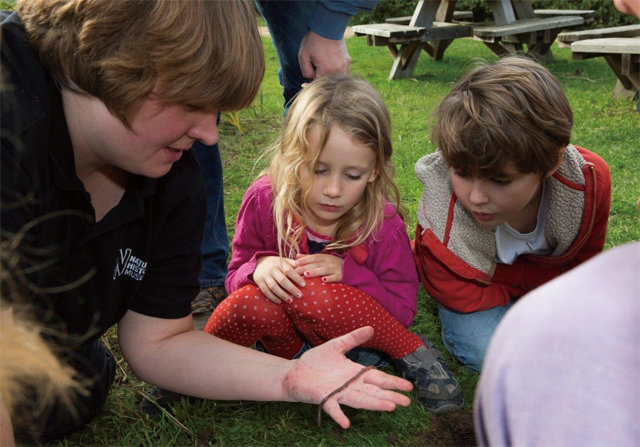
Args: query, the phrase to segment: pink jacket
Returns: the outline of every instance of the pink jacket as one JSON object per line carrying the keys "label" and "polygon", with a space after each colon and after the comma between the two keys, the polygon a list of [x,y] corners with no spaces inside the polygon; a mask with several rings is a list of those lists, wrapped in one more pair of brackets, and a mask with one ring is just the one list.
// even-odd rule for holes
{"label": "pink jacket", "polygon": [[[342,254],[338,255],[344,259],[342,283],[355,287],[371,295],[393,316],[405,326],[410,325],[416,313],[417,294],[419,281],[405,225],[393,206],[388,204],[385,209],[386,215],[381,228],[376,236]],[[255,269],[257,258],[264,256],[278,256],[277,236],[272,207],[272,192],[269,178],[265,176],[254,182],[245,193],[236,221],[235,234],[232,243],[232,256],[229,265],[229,271],[225,284],[227,291],[231,293],[246,284],[253,284],[252,275]],[[307,253],[305,238],[300,245],[301,253]]]}

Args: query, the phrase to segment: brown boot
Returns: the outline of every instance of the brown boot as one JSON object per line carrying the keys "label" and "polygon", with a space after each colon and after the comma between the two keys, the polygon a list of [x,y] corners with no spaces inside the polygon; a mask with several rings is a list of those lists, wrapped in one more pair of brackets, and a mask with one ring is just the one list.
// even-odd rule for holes
{"label": "brown boot", "polygon": [[195,330],[202,330],[216,306],[228,295],[223,285],[218,285],[201,289],[191,303]]}

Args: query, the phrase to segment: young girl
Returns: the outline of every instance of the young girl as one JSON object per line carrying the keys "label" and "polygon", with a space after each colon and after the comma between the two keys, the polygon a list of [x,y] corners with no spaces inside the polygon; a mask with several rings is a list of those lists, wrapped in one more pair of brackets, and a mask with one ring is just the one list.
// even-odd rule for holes
{"label": "young girl", "polygon": [[313,347],[358,327],[369,325],[375,328],[375,335],[365,346],[388,353],[397,370],[414,384],[419,401],[431,411],[439,413],[461,408],[463,404],[461,388],[437,352],[420,337],[405,329],[415,317],[418,279],[405,226],[400,213],[399,192],[392,179],[390,121],[386,107],[376,90],[365,81],[331,74],[319,79],[303,89],[293,103],[285,120],[281,138],[275,145],[270,166],[248,189],[238,214],[226,287],[231,294],[217,307],[205,327],[205,331],[238,344],[249,346],[259,341],[269,353],[287,358],[295,357],[307,342]]}

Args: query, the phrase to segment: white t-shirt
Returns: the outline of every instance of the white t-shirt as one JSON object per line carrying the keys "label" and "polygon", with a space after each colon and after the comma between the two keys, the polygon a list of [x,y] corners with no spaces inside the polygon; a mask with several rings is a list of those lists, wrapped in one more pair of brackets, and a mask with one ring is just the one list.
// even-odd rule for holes
{"label": "white t-shirt", "polygon": [[496,244],[496,257],[495,261],[504,264],[512,264],[516,260],[518,256],[525,254],[548,254],[552,251],[545,237],[545,223],[547,211],[548,194],[546,192],[546,188],[543,181],[543,186],[542,195],[538,211],[536,228],[532,232],[523,234],[514,229],[506,222],[496,227],[494,231],[494,236]]}

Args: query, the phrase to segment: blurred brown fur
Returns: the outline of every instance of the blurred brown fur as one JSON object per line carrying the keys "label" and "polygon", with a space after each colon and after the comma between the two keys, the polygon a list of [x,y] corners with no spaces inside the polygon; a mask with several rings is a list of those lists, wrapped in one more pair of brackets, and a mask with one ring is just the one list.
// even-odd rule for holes
{"label": "blurred brown fur", "polygon": [[[73,408],[72,396],[76,392],[82,392],[83,386],[74,376],[74,370],[62,362],[60,358],[44,339],[42,326],[29,317],[29,306],[12,296],[2,296],[0,302],[0,445],[14,445],[13,430],[17,422],[21,425],[26,425],[56,399],[68,407]],[[0,277],[3,293],[15,295],[10,287],[17,284],[11,280],[11,274],[4,267]],[[21,414],[16,411],[17,405],[34,395],[38,397],[37,401],[29,406],[36,409],[35,414]],[[3,241],[3,248],[0,252],[3,266],[7,266],[6,258],[8,251]]]}

